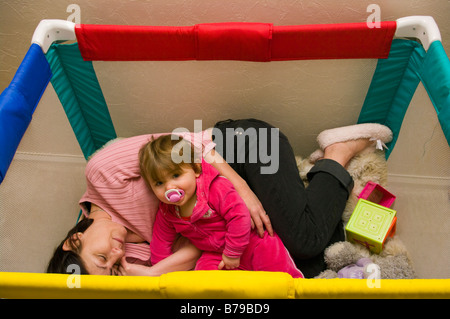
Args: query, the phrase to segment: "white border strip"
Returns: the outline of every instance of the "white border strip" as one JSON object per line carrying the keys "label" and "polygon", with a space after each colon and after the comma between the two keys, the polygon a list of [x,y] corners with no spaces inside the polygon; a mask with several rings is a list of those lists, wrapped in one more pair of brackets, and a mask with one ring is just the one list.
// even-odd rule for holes
{"label": "white border strip", "polygon": [[37,153],[27,152],[17,152],[14,157],[14,160],[23,161],[28,161],[51,162],[70,163],[81,164],[86,164],[87,162],[83,156],[64,154]]}
{"label": "white border strip", "polygon": [[388,184],[400,183],[401,184],[406,184],[425,185],[429,186],[450,187],[450,177],[430,176],[411,175],[397,174],[392,174],[388,173]]}

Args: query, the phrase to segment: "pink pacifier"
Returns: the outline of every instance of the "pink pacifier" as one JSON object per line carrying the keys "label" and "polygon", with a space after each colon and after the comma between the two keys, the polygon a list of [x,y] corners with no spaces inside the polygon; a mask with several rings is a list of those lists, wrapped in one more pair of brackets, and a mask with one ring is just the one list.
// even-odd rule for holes
{"label": "pink pacifier", "polygon": [[166,199],[172,203],[175,203],[181,200],[185,194],[183,190],[179,189],[171,189],[167,191],[166,190],[165,195]]}

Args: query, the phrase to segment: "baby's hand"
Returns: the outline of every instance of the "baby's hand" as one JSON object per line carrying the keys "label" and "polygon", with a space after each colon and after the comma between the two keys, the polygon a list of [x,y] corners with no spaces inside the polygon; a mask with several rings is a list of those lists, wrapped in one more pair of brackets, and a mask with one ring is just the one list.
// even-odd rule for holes
{"label": "baby's hand", "polygon": [[219,265],[218,268],[220,270],[225,269],[230,270],[238,268],[240,264],[240,258],[231,258],[223,254],[222,255],[222,260]]}
{"label": "baby's hand", "polygon": [[113,275],[118,276],[151,276],[150,271],[151,267],[136,264],[128,263],[125,256],[122,257],[122,258],[119,266],[115,266],[113,270]]}

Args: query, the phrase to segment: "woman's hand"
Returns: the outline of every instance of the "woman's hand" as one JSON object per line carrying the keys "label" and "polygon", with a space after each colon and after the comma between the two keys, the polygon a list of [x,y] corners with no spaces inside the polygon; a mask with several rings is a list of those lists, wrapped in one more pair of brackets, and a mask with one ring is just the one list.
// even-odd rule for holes
{"label": "woman's hand", "polygon": [[232,270],[238,268],[240,264],[240,258],[232,258],[222,254],[222,260],[219,265],[218,268],[220,270],[224,269],[228,270]]}
{"label": "woman's hand", "polygon": [[256,228],[257,232],[260,237],[263,237],[265,229],[267,230],[270,236],[273,236],[273,229],[269,217],[265,211],[261,203],[257,197],[249,187],[246,183],[245,186],[241,186],[241,190],[239,192],[240,196],[241,196],[250,212],[252,223],[252,229]]}

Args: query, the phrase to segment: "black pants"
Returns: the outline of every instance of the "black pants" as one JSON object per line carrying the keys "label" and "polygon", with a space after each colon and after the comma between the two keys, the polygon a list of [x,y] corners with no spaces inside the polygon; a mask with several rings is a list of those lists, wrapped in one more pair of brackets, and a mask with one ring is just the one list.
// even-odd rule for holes
{"label": "black pants", "polygon": [[[341,217],[350,192],[353,187],[353,180],[346,170],[337,162],[325,159],[318,161],[308,174],[309,186],[305,187],[300,177],[292,148],[286,136],[278,131],[278,138],[271,138],[270,130],[275,128],[267,123],[253,119],[231,120],[219,122],[215,125],[214,142],[218,144],[216,148],[231,166],[248,184],[260,200],[270,219],[274,229],[280,237],[299,268],[305,276],[310,278],[315,276],[325,269],[323,254],[325,248],[335,242],[345,240]],[[269,173],[262,173],[263,166]],[[274,164],[278,156],[278,165]],[[270,157],[272,162],[267,163]]]}

